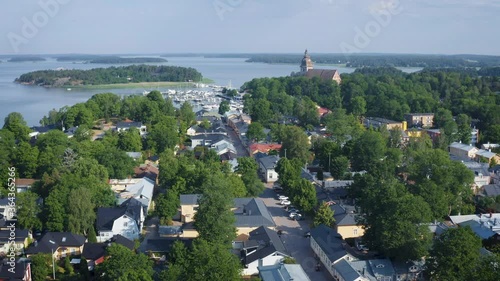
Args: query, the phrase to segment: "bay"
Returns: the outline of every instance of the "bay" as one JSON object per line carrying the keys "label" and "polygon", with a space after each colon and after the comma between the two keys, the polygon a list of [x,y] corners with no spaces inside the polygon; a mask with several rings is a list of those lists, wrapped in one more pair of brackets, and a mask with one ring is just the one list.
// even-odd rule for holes
{"label": "bay", "polygon": [[[114,65],[106,64],[90,64],[70,62],[59,62],[52,58],[46,57],[47,61],[37,62],[6,62],[5,58],[0,64],[0,124],[3,124],[3,119],[11,112],[18,112],[23,115],[29,126],[39,125],[39,120],[52,109],[59,109],[64,106],[70,106],[80,102],[84,102],[96,93],[111,92],[122,96],[134,94],[141,94],[146,90],[155,90],[158,88],[100,89],[80,89],[74,88],[69,91],[65,88],[48,88],[33,86],[21,85],[14,83],[15,79],[24,73],[40,70],[63,68],[68,69],[79,69],[104,68],[112,66],[123,66],[127,64]],[[215,58],[193,57],[168,57],[166,63],[154,63],[154,65],[166,65],[192,67],[201,72],[203,76],[213,80],[215,85],[230,86],[237,88],[254,78],[287,76],[292,72],[298,72],[300,62],[296,65],[284,64],[247,63],[244,58]],[[354,68],[341,67],[333,65],[323,65],[317,64],[316,68],[338,69],[340,73],[353,73]],[[412,72],[419,70],[409,68],[402,71]],[[159,87],[158,90],[164,91],[169,88]]]}

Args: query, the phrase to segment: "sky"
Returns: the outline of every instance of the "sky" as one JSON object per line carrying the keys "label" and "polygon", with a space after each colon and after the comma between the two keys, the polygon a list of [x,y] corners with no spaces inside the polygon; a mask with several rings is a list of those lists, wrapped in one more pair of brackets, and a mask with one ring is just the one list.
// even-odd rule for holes
{"label": "sky", "polygon": [[306,48],[313,53],[409,53],[432,54],[479,54],[500,55],[500,0],[240,0],[33,0],[2,0],[0,7],[0,54],[149,54],[172,53],[302,53]]}

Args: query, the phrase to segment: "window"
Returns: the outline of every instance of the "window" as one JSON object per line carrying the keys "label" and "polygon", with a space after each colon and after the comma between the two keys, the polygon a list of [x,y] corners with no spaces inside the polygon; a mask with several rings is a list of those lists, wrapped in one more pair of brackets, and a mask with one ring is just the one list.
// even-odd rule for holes
{"label": "window", "polygon": [[354,236],[355,235],[358,235],[358,230],[356,227],[353,231]]}
{"label": "window", "polygon": [[124,222],[123,226],[126,227],[128,227],[128,222]]}

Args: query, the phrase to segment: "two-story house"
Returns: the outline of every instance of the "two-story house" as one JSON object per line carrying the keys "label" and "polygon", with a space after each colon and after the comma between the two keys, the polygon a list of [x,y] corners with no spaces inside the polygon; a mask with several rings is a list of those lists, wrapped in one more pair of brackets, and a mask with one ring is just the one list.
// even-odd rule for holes
{"label": "two-story house", "polygon": [[72,256],[81,255],[84,245],[87,240],[83,235],[76,234],[69,232],[47,232],[39,239],[41,240],[36,241],[29,247],[24,251],[28,258],[32,255],[40,253],[52,254],[55,259],[58,260],[67,256]]}
{"label": "two-story house", "polygon": [[265,181],[266,182],[276,182],[278,179],[278,174],[275,169],[276,169],[279,160],[279,156],[273,155],[269,155],[271,156],[266,156],[256,159],[259,165],[259,169],[261,176]]}
{"label": "two-story house", "polygon": [[97,213],[96,227],[97,231],[97,242],[104,242],[116,235],[121,235],[131,240],[138,239],[143,226],[145,218],[142,207],[138,205],[131,205],[133,206],[110,207],[104,207],[98,208]]}

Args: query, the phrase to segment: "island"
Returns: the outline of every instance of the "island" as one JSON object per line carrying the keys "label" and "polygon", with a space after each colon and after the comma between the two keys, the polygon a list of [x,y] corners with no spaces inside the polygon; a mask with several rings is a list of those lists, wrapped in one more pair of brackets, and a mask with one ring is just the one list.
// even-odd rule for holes
{"label": "island", "polygon": [[42,57],[32,56],[17,56],[9,59],[8,62],[31,62],[46,61],[46,59]]}
{"label": "island", "polygon": [[131,64],[152,63],[163,63],[168,61],[164,58],[156,57],[133,57],[111,56],[87,55],[63,55],[61,56],[55,57],[57,61],[62,62],[74,61],[79,62],[89,63],[104,64]]}
{"label": "island", "polygon": [[65,87],[106,88],[107,86],[120,87],[144,86],[148,84],[161,86],[172,83],[186,83],[203,81],[202,74],[193,68],[173,66],[132,65],[130,66],[102,68],[98,68],[87,70],[72,69],[70,70],[65,69],[57,70],[43,70],[26,73],[15,79],[16,83],[49,87]]}

